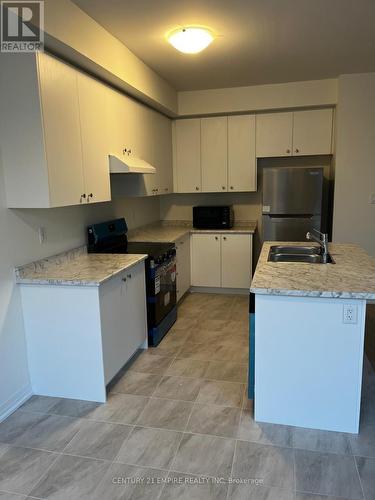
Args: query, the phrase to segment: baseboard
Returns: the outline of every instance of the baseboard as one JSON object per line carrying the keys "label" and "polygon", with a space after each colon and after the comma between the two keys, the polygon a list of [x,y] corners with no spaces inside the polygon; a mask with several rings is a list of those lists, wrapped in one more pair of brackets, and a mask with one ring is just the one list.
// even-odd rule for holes
{"label": "baseboard", "polygon": [[21,389],[15,393],[4,403],[0,405],[0,422],[4,420],[11,414],[16,410],[27,400],[33,395],[32,386],[28,384]]}
{"label": "baseboard", "polygon": [[241,288],[235,288],[203,287],[193,286],[189,289],[191,293],[201,293],[222,294],[228,294],[247,295],[250,293],[248,288],[243,289]]}

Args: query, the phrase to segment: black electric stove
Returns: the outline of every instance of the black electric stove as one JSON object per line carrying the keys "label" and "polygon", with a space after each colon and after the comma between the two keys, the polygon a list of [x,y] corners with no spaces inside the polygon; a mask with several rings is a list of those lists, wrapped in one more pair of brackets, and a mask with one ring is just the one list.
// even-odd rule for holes
{"label": "black electric stove", "polygon": [[156,347],[177,319],[176,264],[176,251],[174,243],[136,242],[128,242],[126,219],[123,218],[92,225],[88,227],[88,253],[148,254],[145,264],[148,332],[149,345]]}

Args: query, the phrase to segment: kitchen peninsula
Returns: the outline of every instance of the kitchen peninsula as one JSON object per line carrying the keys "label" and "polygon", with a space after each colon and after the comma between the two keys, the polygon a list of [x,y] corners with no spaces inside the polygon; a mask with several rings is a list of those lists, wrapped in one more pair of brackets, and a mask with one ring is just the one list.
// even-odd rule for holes
{"label": "kitchen peninsula", "polygon": [[87,254],[87,247],[83,246],[21,267],[16,269],[16,281],[20,284],[28,352],[28,360],[33,393],[40,395],[103,402],[107,399],[106,386],[140,347],[147,347],[145,276],[145,261],[147,254]]}
{"label": "kitchen peninsula", "polygon": [[375,299],[375,260],[357,245],[347,244],[329,244],[329,251],[336,264],[319,264],[288,262],[268,262],[270,247],[276,243],[266,242],[263,247],[250,290],[255,296],[255,420],[259,421],[318,429],[357,433],[359,426],[366,301]]}

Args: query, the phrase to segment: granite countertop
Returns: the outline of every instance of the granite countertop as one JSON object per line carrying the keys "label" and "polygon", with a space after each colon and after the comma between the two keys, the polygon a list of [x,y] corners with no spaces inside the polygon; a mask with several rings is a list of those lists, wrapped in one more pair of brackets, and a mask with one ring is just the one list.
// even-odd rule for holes
{"label": "granite countertop", "polygon": [[228,233],[239,234],[237,233],[252,234],[255,232],[257,225],[256,221],[243,221],[236,223],[234,227],[230,229],[218,229],[208,230],[196,229],[192,227],[192,223],[188,221],[173,221],[169,222],[161,222],[156,224],[152,224],[130,231],[128,234],[129,241],[160,242],[175,242],[186,235],[193,233]]}
{"label": "granite countertop", "polygon": [[[359,246],[352,244],[329,244],[329,251],[336,264],[282,263],[268,262],[269,246],[282,243],[278,242],[265,242],[263,247],[251,285],[250,291],[256,294],[303,296],[335,298],[362,299],[370,300],[375,299],[375,259],[371,257]],[[311,246],[310,242],[299,243],[289,242],[281,242],[287,245],[307,245]]]}
{"label": "granite countertop", "polygon": [[47,285],[98,286],[138,263],[146,259],[148,255],[136,254],[87,254],[86,248],[82,247],[45,259],[20,267],[15,270],[16,278],[16,282],[20,284]]}

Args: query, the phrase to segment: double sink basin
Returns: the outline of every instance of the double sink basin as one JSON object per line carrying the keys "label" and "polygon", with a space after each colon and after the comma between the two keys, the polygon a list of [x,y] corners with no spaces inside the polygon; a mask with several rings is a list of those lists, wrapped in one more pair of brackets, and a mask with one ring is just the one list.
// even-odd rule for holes
{"label": "double sink basin", "polygon": [[270,253],[269,251],[268,261],[273,262],[293,262],[300,263],[323,264],[329,263],[334,264],[332,257],[328,253],[327,259],[323,259],[322,248],[315,246],[296,246],[278,245],[270,246]]}

